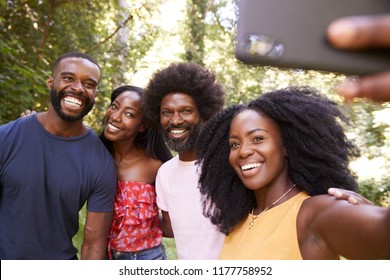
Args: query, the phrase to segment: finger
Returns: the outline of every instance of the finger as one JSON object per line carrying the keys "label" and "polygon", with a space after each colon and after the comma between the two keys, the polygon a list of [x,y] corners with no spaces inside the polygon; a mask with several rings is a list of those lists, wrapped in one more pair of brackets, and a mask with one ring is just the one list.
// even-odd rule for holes
{"label": "finger", "polygon": [[346,101],[350,101],[354,98],[367,98],[372,100],[376,102],[386,102],[390,101],[390,71],[382,73],[363,77],[358,79],[354,78],[350,78],[343,82],[336,90],[338,94],[344,97]]}
{"label": "finger", "polygon": [[348,202],[351,204],[357,205],[358,204],[358,200],[355,198],[351,196],[348,197]]}
{"label": "finger", "polygon": [[344,200],[348,201],[350,204],[359,205],[374,205],[374,203],[363,196],[355,192],[348,190],[336,188],[329,188],[328,190],[328,194],[329,194],[337,198],[337,199]]}
{"label": "finger", "polygon": [[354,50],[368,48],[390,48],[390,14],[388,15],[364,16],[356,16],[340,18],[331,23],[328,28],[327,33],[328,38],[334,47]]}
{"label": "finger", "polygon": [[328,194],[329,194],[337,198],[342,198],[343,194],[339,189],[333,188],[329,188],[328,190]]}

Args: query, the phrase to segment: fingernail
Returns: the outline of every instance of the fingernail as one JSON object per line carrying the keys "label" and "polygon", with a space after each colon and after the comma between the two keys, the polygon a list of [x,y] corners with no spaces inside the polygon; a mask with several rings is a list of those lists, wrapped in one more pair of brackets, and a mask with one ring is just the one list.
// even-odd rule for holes
{"label": "fingernail", "polygon": [[351,197],[349,197],[348,200],[351,204],[357,204],[358,202],[355,198]]}
{"label": "fingernail", "polygon": [[358,30],[349,20],[343,19],[339,19],[341,20],[337,20],[331,24],[330,25],[328,29],[328,35],[330,40],[333,44],[334,46],[342,48],[349,46],[354,41],[358,34]]}
{"label": "fingernail", "polygon": [[342,83],[336,88],[336,92],[340,95],[342,95],[345,99],[350,100],[356,97],[359,97],[360,87],[360,80],[356,78],[350,78],[348,79]]}
{"label": "fingernail", "polygon": [[336,197],[339,198],[342,196],[342,192],[336,190],[334,193],[335,198]]}

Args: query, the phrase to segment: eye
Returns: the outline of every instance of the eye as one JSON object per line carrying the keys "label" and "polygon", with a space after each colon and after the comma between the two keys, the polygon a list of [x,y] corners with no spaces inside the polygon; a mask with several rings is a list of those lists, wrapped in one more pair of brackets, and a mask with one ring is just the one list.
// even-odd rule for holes
{"label": "eye", "polygon": [[233,149],[239,147],[239,143],[235,141],[233,141],[229,143],[230,149]]}
{"label": "eye", "polygon": [[163,110],[159,113],[163,116],[167,116],[171,114],[171,112],[167,110]]}
{"label": "eye", "polygon": [[253,142],[257,143],[255,142],[261,142],[265,139],[264,138],[263,136],[257,136],[253,138]]}
{"label": "eye", "polygon": [[92,82],[85,82],[83,85],[85,88],[92,89],[92,90],[96,88],[96,84]]}
{"label": "eye", "polygon": [[68,76],[63,76],[63,80],[70,82],[74,81],[74,79],[72,77]]}
{"label": "eye", "polygon": [[135,115],[134,114],[130,112],[126,112],[125,115],[126,117],[131,118],[135,118]]}
{"label": "eye", "polygon": [[192,113],[192,109],[191,108],[187,108],[183,110],[183,113],[186,114],[191,114]]}
{"label": "eye", "polygon": [[114,110],[118,109],[117,105],[114,103],[112,103],[109,107],[110,109],[114,109]]}

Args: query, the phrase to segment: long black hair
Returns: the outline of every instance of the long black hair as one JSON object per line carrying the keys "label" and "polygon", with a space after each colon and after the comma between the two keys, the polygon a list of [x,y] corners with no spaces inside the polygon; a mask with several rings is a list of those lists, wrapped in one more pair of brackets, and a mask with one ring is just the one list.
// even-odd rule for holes
{"label": "long black hair", "polygon": [[[141,147],[145,148],[147,156],[156,159],[160,159],[163,163],[172,158],[172,154],[166,145],[162,134],[160,130],[144,116],[143,123],[148,125],[147,129],[142,132],[138,133],[135,139],[135,143]],[[117,97],[121,95],[123,92],[128,91],[136,92],[142,99],[144,91],[142,88],[134,86],[128,85],[122,85],[113,90],[111,97],[111,104],[115,101]],[[104,137],[104,130],[99,136],[99,137],[105,146],[112,155],[114,155],[114,149],[111,141]]]}
{"label": "long black hair", "polygon": [[201,173],[199,181],[203,199],[204,215],[209,217],[212,223],[217,225],[220,231],[227,234],[243,219],[244,219],[255,205],[254,192],[245,187],[229,163],[230,148],[228,142],[231,121],[240,112],[247,109],[255,110],[264,114],[275,122],[279,127],[282,140],[287,153],[288,171],[290,178],[300,189],[304,190],[311,196],[327,193],[328,188],[335,187],[356,191],[358,187],[355,175],[349,168],[349,161],[359,155],[359,150],[346,136],[342,123],[348,124],[348,120],[339,109],[336,103],[311,88],[305,87],[290,87],[265,94],[246,105],[236,105],[226,109],[209,120],[198,137],[202,140],[197,142],[198,165],[200,163]]}

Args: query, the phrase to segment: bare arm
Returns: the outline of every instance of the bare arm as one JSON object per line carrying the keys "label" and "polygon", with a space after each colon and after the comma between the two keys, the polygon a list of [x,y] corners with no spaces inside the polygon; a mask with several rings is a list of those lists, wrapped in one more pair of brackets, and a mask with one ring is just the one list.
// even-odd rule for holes
{"label": "bare arm", "polygon": [[[385,48],[390,49],[390,14],[377,16],[357,16],[342,18],[334,21],[328,28],[328,36],[329,40],[334,47],[349,50],[358,50],[370,48]],[[339,87],[337,91],[341,95],[347,100],[351,100],[354,98],[368,98],[377,102],[383,102],[390,101],[390,69],[388,71],[364,77],[349,79]]]}
{"label": "bare arm", "polygon": [[343,201],[336,200],[328,196],[317,196],[309,199],[311,204],[310,210],[313,214],[311,219],[312,221],[309,225],[311,236],[315,236],[318,244],[326,244],[326,246],[338,254],[350,259],[390,259],[390,208],[366,205],[355,206]]}
{"label": "bare arm", "polygon": [[109,231],[112,221],[112,212],[92,212],[88,211],[84,228],[84,238],[81,250],[81,259],[104,259],[106,254],[107,244],[107,239]]}
{"label": "bare arm", "polygon": [[173,238],[174,236],[174,235],[171,224],[170,217],[168,212],[164,211],[161,210],[162,215],[160,217],[160,223],[162,227],[163,232],[163,236],[166,237]]}

